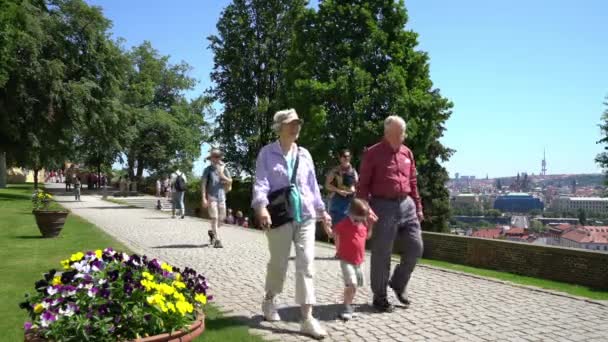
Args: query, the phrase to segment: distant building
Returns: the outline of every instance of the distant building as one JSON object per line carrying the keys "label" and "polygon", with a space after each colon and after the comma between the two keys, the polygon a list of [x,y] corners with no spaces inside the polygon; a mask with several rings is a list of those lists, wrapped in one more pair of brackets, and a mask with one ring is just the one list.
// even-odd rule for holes
{"label": "distant building", "polygon": [[510,193],[506,195],[498,196],[494,202],[494,208],[504,212],[525,213],[534,210],[543,210],[544,206],[543,202],[538,198],[526,193]]}
{"label": "distant building", "polygon": [[491,239],[496,239],[502,236],[503,232],[503,228],[493,228],[489,229],[480,229],[473,232],[471,236],[473,237]]}
{"label": "distant building", "polygon": [[572,197],[562,196],[557,198],[556,198],[551,202],[551,206],[552,210],[560,212],[575,212],[581,209],[588,213],[601,213],[603,214],[608,213],[608,198],[596,197]]}
{"label": "distant building", "polygon": [[608,251],[608,226],[582,226],[568,231],[561,236],[559,245],[567,247],[572,247],[600,251]]}
{"label": "distant building", "polygon": [[464,194],[459,194],[453,197],[451,203],[453,208],[471,208],[482,209],[482,204],[480,200],[478,195],[474,194],[466,193],[462,193]]}

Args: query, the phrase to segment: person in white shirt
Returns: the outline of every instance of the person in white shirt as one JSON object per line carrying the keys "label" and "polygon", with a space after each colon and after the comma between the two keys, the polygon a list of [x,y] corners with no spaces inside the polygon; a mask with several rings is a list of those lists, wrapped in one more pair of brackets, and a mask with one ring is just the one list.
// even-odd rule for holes
{"label": "person in white shirt", "polygon": [[172,218],[176,218],[176,210],[183,220],[185,216],[184,194],[187,188],[187,183],[186,175],[178,169],[171,175],[171,188],[173,196],[172,197]]}

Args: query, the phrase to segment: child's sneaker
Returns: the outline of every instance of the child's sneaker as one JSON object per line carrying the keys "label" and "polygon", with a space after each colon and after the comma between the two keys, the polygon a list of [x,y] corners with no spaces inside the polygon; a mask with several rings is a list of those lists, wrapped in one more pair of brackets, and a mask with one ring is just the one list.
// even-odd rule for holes
{"label": "child's sneaker", "polygon": [[262,308],[263,314],[266,321],[272,322],[276,322],[281,320],[281,318],[277,310],[276,303],[275,305],[274,299],[266,299],[263,301]]}
{"label": "child's sneaker", "polygon": [[355,317],[355,314],[353,306],[348,304],[344,304],[344,309],[340,316],[343,320],[347,321],[350,320]]}

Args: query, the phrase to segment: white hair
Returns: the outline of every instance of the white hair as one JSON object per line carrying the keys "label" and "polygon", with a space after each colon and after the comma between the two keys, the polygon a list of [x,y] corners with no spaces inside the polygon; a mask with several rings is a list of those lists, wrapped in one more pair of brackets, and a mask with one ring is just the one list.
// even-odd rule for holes
{"label": "white hair", "polygon": [[405,122],[404,119],[399,116],[395,115],[392,115],[387,117],[384,121],[384,130],[386,131],[389,127],[391,124],[396,123],[401,127],[404,132],[405,132],[407,127]]}
{"label": "white hair", "polygon": [[274,115],[273,119],[272,130],[277,134],[279,134],[281,129],[282,123],[283,122],[282,118],[286,117],[293,113],[293,114],[297,115],[297,112],[292,108],[289,109],[277,111]]}

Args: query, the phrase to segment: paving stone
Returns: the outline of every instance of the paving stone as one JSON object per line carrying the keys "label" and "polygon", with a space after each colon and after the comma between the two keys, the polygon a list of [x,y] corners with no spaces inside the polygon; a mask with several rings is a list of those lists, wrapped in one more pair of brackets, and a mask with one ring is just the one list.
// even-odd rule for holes
{"label": "paving stone", "polygon": [[[455,273],[441,271],[427,267],[418,267],[413,274],[408,291],[413,304],[408,310],[399,309],[390,314],[370,313],[371,291],[367,286],[358,291],[359,317],[350,322],[345,323],[338,319],[343,286],[339,262],[332,259],[335,250],[319,244],[316,248],[315,279],[318,304],[314,312],[329,332],[328,341],[424,341],[482,341],[533,340],[567,341],[604,340],[608,333],[608,305],[600,305],[569,297],[560,296]],[[180,267],[191,266],[208,278],[215,303],[230,317],[237,317],[250,322],[251,330],[270,340],[281,341],[309,341],[308,337],[299,334],[299,308],[294,304],[295,280],[295,264],[290,260],[283,294],[278,298],[282,306],[280,312],[287,321],[275,323],[260,322],[260,305],[262,300],[266,267],[269,257],[266,238],[260,231],[229,226],[220,227],[220,236],[225,248],[219,249],[203,247],[208,241],[208,222],[195,218],[173,219],[166,213],[148,209],[118,209],[119,205],[103,201],[95,195],[82,195],[82,202],[72,202],[72,198],[59,195],[55,197],[76,214],[92,222],[136,252],[157,258]],[[365,262],[364,268],[366,278],[369,282],[369,262]],[[389,299],[396,303],[393,294],[389,291]]]}

